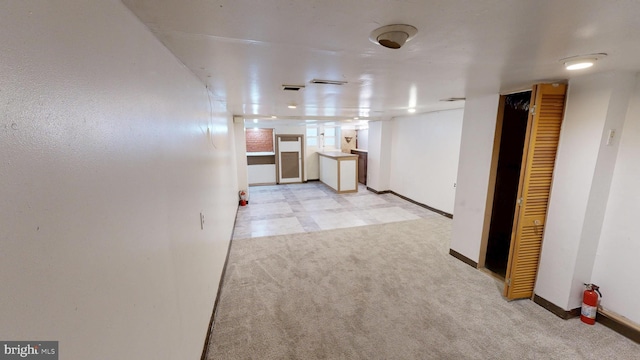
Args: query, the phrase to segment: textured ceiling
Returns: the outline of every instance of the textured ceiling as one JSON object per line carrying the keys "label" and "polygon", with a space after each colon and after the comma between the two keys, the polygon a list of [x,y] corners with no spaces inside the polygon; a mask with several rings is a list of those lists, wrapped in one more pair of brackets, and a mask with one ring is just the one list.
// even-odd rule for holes
{"label": "textured ceiling", "polygon": [[[328,0],[123,0],[124,4],[189,68],[210,88],[213,101],[224,103],[230,113],[248,118],[277,116],[282,119],[340,119],[356,117],[382,119],[405,115],[409,107],[415,106],[418,113],[463,106],[463,102],[442,102],[441,99],[519,90],[541,81],[565,80],[572,76],[612,70],[640,71],[640,2],[633,0],[433,0],[362,0],[356,1]],[[369,33],[380,26],[405,22],[418,28],[418,35],[399,50],[386,49],[369,41]],[[599,52],[609,53],[592,68],[574,73],[566,72],[559,59],[571,56]],[[313,78],[348,81],[344,86],[309,84]],[[305,89],[298,92],[281,91],[282,84],[305,84]],[[297,109],[287,109],[288,104],[297,104]]]}

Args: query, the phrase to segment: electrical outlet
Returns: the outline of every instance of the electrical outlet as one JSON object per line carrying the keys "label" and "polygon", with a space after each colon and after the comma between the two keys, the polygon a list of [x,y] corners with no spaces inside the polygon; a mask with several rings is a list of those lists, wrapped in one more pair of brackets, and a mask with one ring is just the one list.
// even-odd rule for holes
{"label": "electrical outlet", "polygon": [[606,145],[609,146],[611,145],[615,136],[616,129],[610,129],[609,132],[607,140]]}

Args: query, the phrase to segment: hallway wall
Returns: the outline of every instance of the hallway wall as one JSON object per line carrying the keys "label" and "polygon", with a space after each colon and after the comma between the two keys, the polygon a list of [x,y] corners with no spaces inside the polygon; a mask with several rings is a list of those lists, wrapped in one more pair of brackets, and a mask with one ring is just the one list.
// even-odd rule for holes
{"label": "hallway wall", "polygon": [[462,129],[460,155],[458,164],[457,183],[452,231],[451,249],[461,254],[475,262],[479,261],[481,249],[481,242],[487,198],[490,171],[495,134],[495,130],[499,100],[498,93],[489,95],[467,96]]}
{"label": "hallway wall", "polygon": [[[120,1],[5,1],[0,16],[0,155],[0,284],[0,340],[59,340],[64,359],[196,359],[200,357],[238,205],[232,119],[221,109],[211,109],[206,89]],[[200,224],[200,212],[205,215],[204,231]]]}
{"label": "hallway wall", "polygon": [[369,122],[369,138],[367,178],[367,187],[377,191],[384,191],[390,189],[391,148],[392,126],[391,121],[382,120],[384,121],[373,121]]}
{"label": "hallway wall", "polygon": [[[580,307],[583,282],[593,282],[601,286],[604,296],[602,300],[603,307],[636,322],[640,322],[640,313],[635,300],[640,293],[635,284],[635,276],[640,269],[636,259],[639,250],[637,217],[640,194],[637,187],[639,146],[640,93],[636,74],[624,72],[610,72],[575,77],[569,81],[566,110],[561,132],[537,280],[534,292],[565,311]],[[498,101],[498,94],[467,98],[464,121],[451,249],[477,262],[480,258],[484,215],[486,207],[490,160]],[[611,144],[607,145],[609,129],[616,129],[616,134]]]}
{"label": "hallway wall", "polygon": [[419,114],[393,119],[391,149],[390,189],[397,193],[434,208],[452,214],[454,206],[456,182],[464,109],[456,109]]}
{"label": "hallway wall", "polygon": [[573,78],[569,82],[566,107],[558,149],[541,254],[540,265],[535,288],[536,294],[566,310],[581,307],[584,284],[590,282],[603,221],[619,144],[618,137],[607,146],[608,129],[617,129],[617,137],[621,134],[631,91],[633,87],[634,75],[626,72],[608,72]]}
{"label": "hallway wall", "polygon": [[600,239],[597,250],[591,281],[602,287],[603,295],[602,304],[605,308],[623,315],[640,325],[640,309],[637,305],[637,300],[640,296],[640,289],[637,285],[637,276],[640,272],[640,263],[636,260],[640,252],[640,223],[637,218],[640,213],[640,189],[637,184],[640,177],[640,121],[640,78],[635,77],[635,90],[632,95],[624,127],[622,132],[618,129],[619,148],[612,181]]}

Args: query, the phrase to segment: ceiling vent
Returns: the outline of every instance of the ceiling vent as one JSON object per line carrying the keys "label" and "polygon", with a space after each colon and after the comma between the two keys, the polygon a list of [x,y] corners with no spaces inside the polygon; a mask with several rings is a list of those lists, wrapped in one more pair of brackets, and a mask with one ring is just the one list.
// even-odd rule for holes
{"label": "ceiling vent", "polygon": [[418,30],[414,26],[403,24],[395,24],[381,27],[371,32],[369,38],[372,42],[390,49],[399,49],[407,42],[414,38]]}
{"label": "ceiling vent", "polygon": [[285,91],[299,91],[305,88],[305,85],[284,85],[283,83],[282,88]]}
{"label": "ceiling vent", "polygon": [[333,80],[311,79],[310,83],[315,84],[334,85],[342,85],[347,84],[347,81]]}
{"label": "ceiling vent", "polygon": [[442,99],[439,101],[445,102],[449,102],[464,101],[467,99],[463,97],[449,97],[451,98]]}

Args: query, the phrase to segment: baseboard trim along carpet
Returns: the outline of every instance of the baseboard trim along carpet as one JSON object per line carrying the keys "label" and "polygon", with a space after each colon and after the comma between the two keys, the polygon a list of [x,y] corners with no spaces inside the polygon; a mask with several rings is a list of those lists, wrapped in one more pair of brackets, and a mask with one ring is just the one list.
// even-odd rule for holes
{"label": "baseboard trim along carpet", "polygon": [[232,232],[226,254],[225,260],[220,278],[219,284],[214,302],[212,313],[208,327],[206,335],[203,349],[201,357],[201,360],[206,360],[208,355],[208,350],[210,346],[210,341],[214,325],[214,322],[220,299],[226,272],[231,250],[233,235],[235,230],[237,218],[237,209]]}
{"label": "baseboard trim along carpet", "polygon": [[366,189],[376,194],[386,194],[392,192],[389,190],[379,191],[374,189],[370,187],[366,187]]}
{"label": "baseboard trim along carpet", "polygon": [[403,199],[414,204],[427,209],[431,211],[439,214],[448,218],[453,219],[453,214],[448,213],[444,211],[440,210],[419,202],[390,190],[378,191],[372,188],[368,187],[366,189],[377,194],[385,194],[390,193]]}
{"label": "baseboard trim along carpet", "polygon": [[[640,327],[627,319],[612,312],[601,309],[600,308],[597,313],[596,321],[616,332],[640,344]],[[580,316],[580,308],[576,308],[568,311],[535,294],[533,301],[537,304],[559,317],[566,320]]]}
{"label": "baseboard trim along carpet", "polygon": [[478,264],[474,261],[461,254],[456,251],[452,249],[450,249],[449,252],[450,255],[459,260],[469,265],[474,268],[478,268]]}
{"label": "baseboard trim along carpet", "polygon": [[566,320],[576,317],[580,315],[580,308],[576,308],[571,310],[565,310],[560,307],[541,297],[534,293],[533,301],[537,304],[559,317]]}
{"label": "baseboard trim along carpet", "polygon": [[596,321],[618,333],[636,342],[636,343],[640,343],[640,326],[619,315],[604,309],[599,309],[597,314]]}

